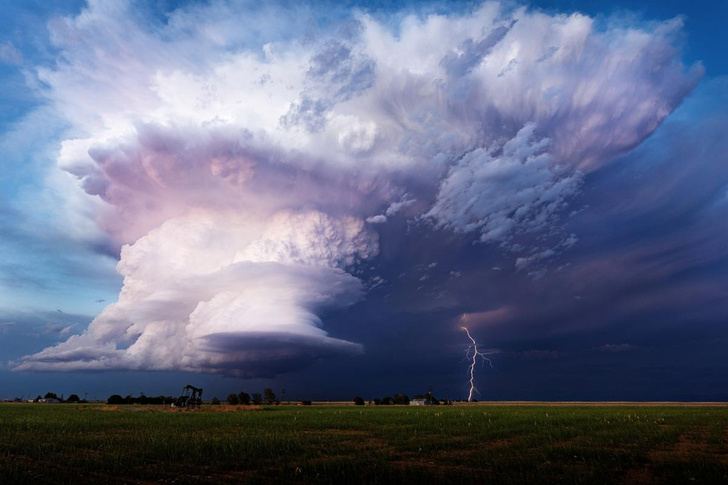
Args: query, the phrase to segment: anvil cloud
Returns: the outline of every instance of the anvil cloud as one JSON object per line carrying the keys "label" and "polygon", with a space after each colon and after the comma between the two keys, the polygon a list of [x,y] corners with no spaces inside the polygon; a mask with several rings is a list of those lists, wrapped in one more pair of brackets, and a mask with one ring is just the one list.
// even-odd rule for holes
{"label": "anvil cloud", "polygon": [[637,26],[616,22],[601,28],[585,15],[553,15],[489,2],[460,15],[402,16],[395,26],[360,10],[327,22],[299,22],[320,15],[316,10],[285,12],[274,7],[253,12],[244,4],[217,3],[176,9],[162,22],[144,21],[129,3],[92,1],[77,17],[57,19],[49,24],[60,61],[37,71],[49,102],[70,124],[58,158],[58,167],[78,180],[74,190],[82,190],[102,239],[120,250],[118,269],[125,279],[118,301],[106,307],[83,333],[23,359],[18,370],[87,370],[142,369],[200,371],[248,377],[267,376],[300,368],[322,357],[362,353],[361,345],[332,337],[323,329],[322,315],[365,298],[365,286],[356,269],[379,253],[378,229],[391,218],[404,218],[431,231],[448,231],[516,255],[516,268],[539,276],[538,264],[578,243],[578,236],[559,229],[559,219],[585,184],[585,176],[642,143],[694,88],[702,74],[701,66],[684,67],[679,56],[680,19]]}

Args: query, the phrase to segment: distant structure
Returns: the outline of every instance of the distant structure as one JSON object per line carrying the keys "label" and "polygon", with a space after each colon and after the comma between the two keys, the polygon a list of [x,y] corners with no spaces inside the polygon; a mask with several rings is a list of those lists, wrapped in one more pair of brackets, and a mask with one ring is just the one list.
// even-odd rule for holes
{"label": "distant structure", "polygon": [[60,403],[60,400],[55,398],[42,398],[36,402],[45,403]]}
{"label": "distant structure", "polygon": [[203,392],[203,388],[197,388],[188,384],[188,385],[183,388],[183,394],[178,398],[176,402],[171,404],[171,407],[186,408],[192,409],[200,407],[202,403],[202,399],[201,397]]}
{"label": "distant structure", "polygon": [[411,399],[409,403],[410,406],[427,406],[432,405],[432,401],[428,399]]}

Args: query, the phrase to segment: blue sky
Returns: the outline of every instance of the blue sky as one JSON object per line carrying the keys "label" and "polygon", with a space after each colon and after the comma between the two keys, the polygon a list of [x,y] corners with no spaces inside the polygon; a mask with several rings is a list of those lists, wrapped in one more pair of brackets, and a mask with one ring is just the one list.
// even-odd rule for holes
{"label": "blue sky", "polygon": [[477,370],[482,399],[725,400],[726,396],[726,305],[728,185],[728,73],[722,24],[728,4],[712,2],[543,1],[526,3],[357,3],[304,7],[279,2],[256,8],[241,2],[94,3],[28,1],[9,4],[0,23],[0,144],[3,152],[0,203],[0,397],[74,392],[102,398],[112,393],[174,394],[189,381],[221,396],[234,391],[285,387],[291,397],[329,399],[421,392],[429,385],[458,397],[467,391],[464,324],[493,355],[494,368]]}

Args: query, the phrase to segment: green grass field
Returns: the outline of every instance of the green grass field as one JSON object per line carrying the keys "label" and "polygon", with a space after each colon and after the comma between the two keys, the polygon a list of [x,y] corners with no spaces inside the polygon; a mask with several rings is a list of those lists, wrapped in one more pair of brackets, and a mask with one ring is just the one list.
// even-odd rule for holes
{"label": "green grass field", "polygon": [[613,407],[548,406],[332,407],[276,406],[262,409],[221,412],[222,407],[173,412],[164,407],[49,404],[0,404],[0,483],[235,483],[299,482],[304,483],[550,483],[728,483],[728,407]]}

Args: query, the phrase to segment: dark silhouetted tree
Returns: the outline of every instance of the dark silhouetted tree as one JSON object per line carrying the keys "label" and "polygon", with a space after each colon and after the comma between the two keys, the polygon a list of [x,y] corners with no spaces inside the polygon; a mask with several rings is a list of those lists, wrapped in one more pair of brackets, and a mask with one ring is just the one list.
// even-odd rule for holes
{"label": "dark silhouetted tree", "polygon": [[115,394],[110,396],[107,400],[107,404],[117,405],[122,404],[126,403],[125,402],[123,397],[117,394]]}
{"label": "dark silhouetted tree", "polygon": [[71,394],[67,400],[66,402],[71,403],[77,403],[80,401],[80,397],[79,396],[75,394]]}
{"label": "dark silhouetted tree", "polygon": [[354,404],[358,406],[361,405],[365,405],[365,403],[364,399],[358,396],[353,399]]}
{"label": "dark silhouetted tree", "polygon": [[51,392],[47,392],[44,397],[46,399],[59,399],[58,397],[55,393]]}
{"label": "dark silhouetted tree", "polygon": [[407,395],[399,394],[394,394],[394,404],[401,405],[408,405],[410,401]]}
{"label": "dark silhouetted tree", "polygon": [[276,397],[274,393],[271,388],[266,388],[265,390],[264,388],[263,399],[265,404],[270,405],[275,403],[276,401]]}
{"label": "dark silhouetted tree", "polygon": [[239,402],[238,395],[232,393],[227,396],[227,403],[231,405],[235,405],[239,404]]}
{"label": "dark silhouetted tree", "polygon": [[258,405],[260,405],[263,401],[262,395],[259,393],[253,393],[252,396],[252,403]]}
{"label": "dark silhouetted tree", "polygon": [[238,395],[239,403],[243,405],[250,405],[250,396],[247,392],[241,391]]}

